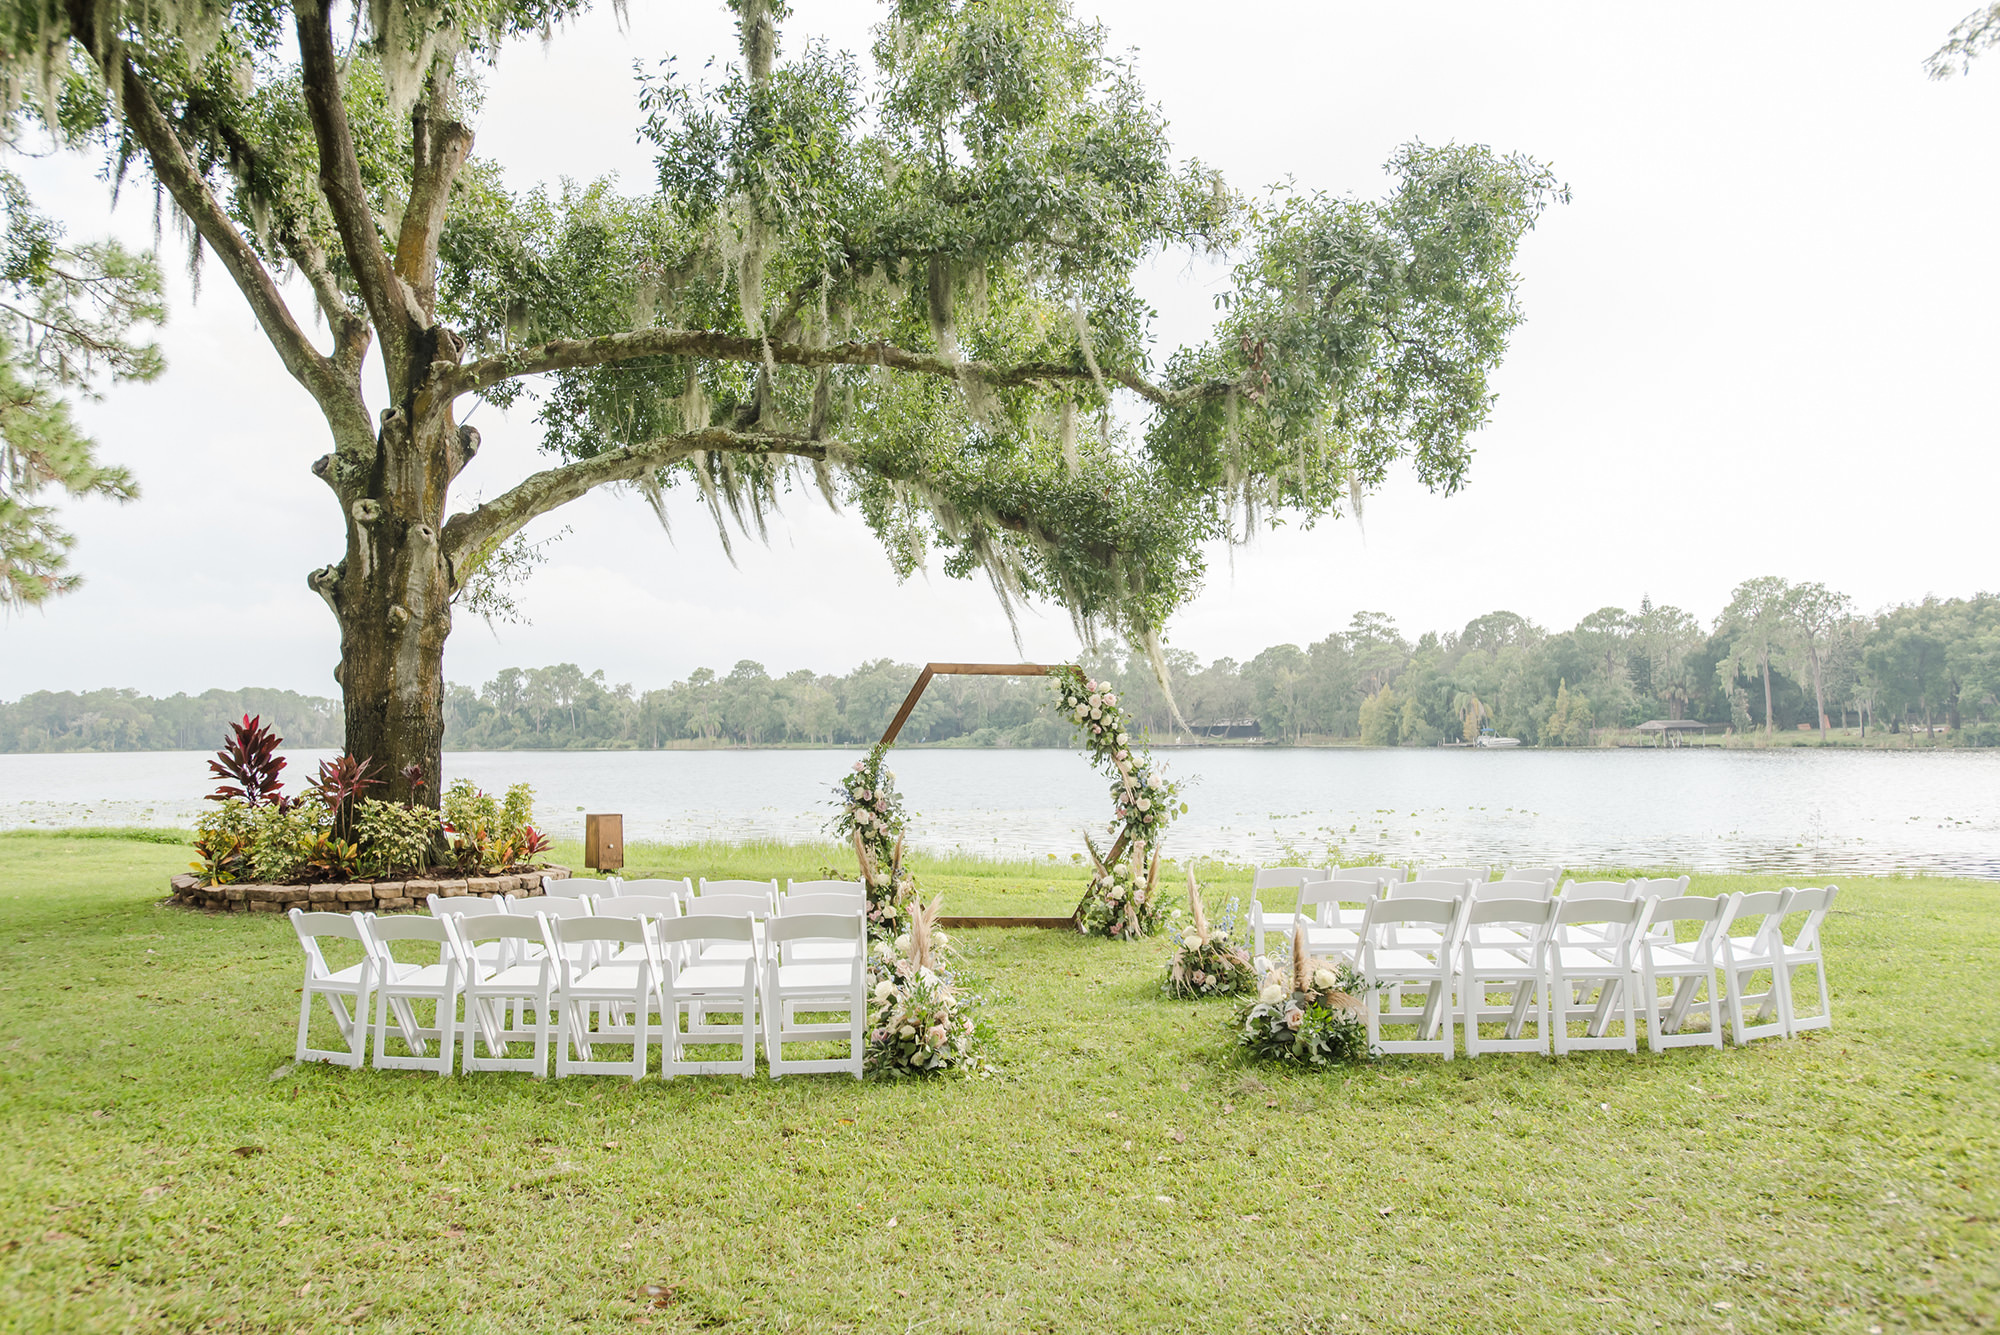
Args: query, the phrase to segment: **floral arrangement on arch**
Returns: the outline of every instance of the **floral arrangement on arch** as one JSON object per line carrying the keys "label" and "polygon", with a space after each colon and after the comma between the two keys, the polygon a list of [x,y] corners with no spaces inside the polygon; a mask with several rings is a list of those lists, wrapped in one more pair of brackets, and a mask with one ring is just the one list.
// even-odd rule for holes
{"label": "floral arrangement on arch", "polygon": [[914,903],[908,913],[909,929],[890,942],[878,942],[872,952],[870,970],[872,983],[864,1070],[892,1077],[929,1076],[955,1071],[984,1074],[992,1069],[984,1054],[991,1026],[975,1014],[976,999],[944,964],[949,939],[935,924],[942,896],[928,904]]}
{"label": "floral arrangement on arch", "polygon": [[1256,1060],[1321,1067],[1368,1059],[1371,1055],[1364,1017],[1374,989],[1349,960],[1330,961],[1307,956],[1303,933],[1293,933],[1293,955],[1288,967],[1273,968],[1267,973],[1256,997],[1246,1002],[1237,1015],[1238,1043]]}
{"label": "floral arrangement on arch", "polygon": [[1231,899],[1220,925],[1211,927],[1192,868],[1186,873],[1193,921],[1175,937],[1161,989],[1170,997],[1197,998],[1240,994],[1256,988],[1258,978],[1248,951],[1233,940],[1237,900]]}
{"label": "floral arrangement on arch", "polygon": [[878,744],[836,785],[836,813],[829,827],[834,833],[853,844],[868,903],[867,916],[871,939],[892,940],[915,892],[915,882],[904,866],[904,833],[908,820],[893,772],[886,767],[886,747]]}
{"label": "floral arrangement on arch", "polygon": [[1052,672],[1056,708],[1075,725],[1094,766],[1107,775],[1113,808],[1112,843],[1104,852],[1086,834],[1086,843],[1093,865],[1092,882],[1076,912],[1080,931],[1125,940],[1154,934],[1167,916],[1158,888],[1159,839],[1167,824],[1187,807],[1178,800],[1179,786],[1163,778],[1143,745],[1134,740],[1135,725],[1108,684],[1087,677],[1079,667],[1065,666]]}

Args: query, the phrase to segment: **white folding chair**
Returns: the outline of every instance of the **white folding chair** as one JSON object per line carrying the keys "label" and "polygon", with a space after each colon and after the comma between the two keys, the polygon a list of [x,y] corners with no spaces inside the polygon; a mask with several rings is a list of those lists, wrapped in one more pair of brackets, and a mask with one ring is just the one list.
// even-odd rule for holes
{"label": "white folding chair", "polygon": [[[757,990],[759,958],[755,946],[754,923],[748,915],[692,914],[681,918],[656,922],[655,930],[664,952],[662,979],[662,1075],[669,1080],[680,1074],[733,1073],[748,1077],[754,1074],[757,1031]],[[733,1040],[741,1042],[741,1058],[733,1061],[689,1060],[681,1054],[689,1044],[719,1044]],[[708,951],[722,943],[751,947],[737,958],[708,959]],[[711,1017],[716,1014],[738,1014],[737,1025],[719,1025]]]}
{"label": "white folding chair", "polygon": [[[1642,900],[1661,900],[1687,897],[1691,878],[1685,874],[1677,877],[1653,878],[1639,878],[1633,884],[1633,897]],[[1648,926],[1649,934],[1669,945],[1674,942],[1674,930],[1671,925],[1654,922]]]}
{"label": "white folding chair", "polygon": [[[1394,896],[1370,902],[1363,922],[1359,970],[1368,984],[1362,998],[1370,1049],[1379,1053],[1437,1054],[1449,1061],[1454,1055],[1455,1035],[1449,1014],[1454,970],[1453,952],[1468,900]],[[1383,1024],[1413,1027],[1415,1037],[1408,1039],[1382,1039]],[[1424,993],[1420,1006],[1409,1005],[1406,995],[1419,987]],[[1404,939],[1413,934],[1421,935],[1415,943]]]}
{"label": "white folding chair", "polygon": [[1525,881],[1536,882],[1547,882],[1552,888],[1562,880],[1562,867],[1544,866],[1542,867],[1511,867],[1504,870],[1498,879],[1503,882]]}
{"label": "white folding chair", "polygon": [[[1759,1039],[1789,1035],[1783,1005],[1780,958],[1783,920],[1791,890],[1735,893],[1720,945],[1720,962],[1733,1042],[1739,1045]],[[1746,1003],[1756,1007],[1752,1018],[1745,1020]],[[1760,973],[1765,978],[1761,988],[1755,984]]]}
{"label": "white folding chair", "polygon": [[[1647,1047],[1652,1051],[1688,1046],[1723,1047],[1718,970],[1718,943],[1727,926],[1733,898],[1677,896],[1647,900],[1647,933],[1634,943],[1641,974],[1640,1010],[1647,1026]],[[1695,923],[1697,933],[1693,941],[1678,941],[1677,923]],[[1705,1020],[1705,1028],[1689,1031],[1686,1023],[1697,1016]],[[1660,982],[1671,984],[1671,993],[1661,996]]]}
{"label": "white folding chair", "polygon": [[[427,905],[432,916],[438,918],[457,918],[506,914],[509,901],[507,896],[458,896],[447,898],[434,893],[427,897]],[[495,963],[511,949],[504,941],[483,942],[480,948],[487,963]]]}
{"label": "white folding chair", "polygon": [[[1547,956],[1549,963],[1549,1001],[1554,1055],[1563,1055],[1573,1050],[1621,1050],[1637,1053],[1632,947],[1632,935],[1643,929],[1646,904],[1635,899],[1565,895],[1556,901]],[[1572,1037],[1569,1025],[1581,1021],[1584,1033]],[[1622,1022],[1623,1034],[1611,1034],[1612,1025]]]}
{"label": "white folding chair", "polygon": [[[294,1061],[325,1061],[358,1069],[363,1064],[367,1043],[368,1019],[376,977],[375,958],[361,927],[361,915],[329,912],[307,912],[293,907],[288,913],[306,958]],[[315,1049],[309,1046],[308,1036],[314,998],[324,998],[346,1050]],[[360,956],[358,963],[331,968],[321,947],[321,939],[353,942]]]}
{"label": "white folding chair", "polygon": [[[662,968],[645,921],[622,917],[560,917],[540,915],[549,952],[557,964],[552,1004],[557,1016],[555,1074],[559,1078],[575,1074],[627,1075],[636,1082],[645,1075],[649,1053],[648,1020],[658,995]],[[594,1045],[630,1046],[631,1056],[625,1059],[600,1059],[594,1053]]]}
{"label": "white folding chair", "polygon": [[1260,891],[1287,888],[1297,889],[1310,881],[1327,879],[1328,869],[1298,866],[1257,868],[1253,873],[1248,920],[1249,942],[1252,955],[1263,955],[1266,933],[1278,933],[1288,941],[1293,914],[1266,909],[1262,903]]}
{"label": "white folding chair", "polygon": [[[1564,901],[1592,899],[1619,900],[1635,900],[1637,891],[1637,880],[1621,880],[1568,881],[1563,885],[1561,897]],[[1606,944],[1606,932],[1612,932],[1616,925],[1591,921],[1586,918],[1571,922],[1559,914],[1555,940],[1561,945],[1586,947]]]}
{"label": "white folding chair", "polygon": [[[1555,907],[1547,896],[1474,896],[1467,906],[1458,967],[1459,1008],[1468,1057],[1505,1052],[1548,1053],[1552,1044],[1546,957]],[[1481,1032],[1481,1024],[1502,1024],[1501,1038],[1487,1038]],[[1522,1036],[1532,1021],[1534,1037]]]}
{"label": "white folding chair", "polygon": [[[789,1073],[843,1073],[862,1078],[868,995],[864,957],[865,927],[862,913],[784,913],[768,922],[762,989],[764,1049],[769,1076],[774,1079]],[[844,1039],[848,1045],[847,1057],[793,1059],[783,1055],[787,1042],[820,1042]],[[844,1020],[800,1021],[800,1013],[843,1014]],[[806,947],[830,948],[844,954],[806,953]]]}
{"label": "white folding chair", "polygon": [[[1470,877],[1451,880],[1426,879],[1391,883],[1383,888],[1383,898],[1418,898],[1447,899],[1458,903],[1469,900],[1477,883]],[[1405,946],[1422,944],[1426,949],[1443,941],[1440,934],[1423,927],[1405,927],[1397,934]]]}
{"label": "white folding chair", "polygon": [[[1831,1027],[1830,994],[1820,939],[1822,925],[1836,898],[1837,886],[1829,885],[1822,888],[1794,889],[1786,904],[1783,922],[1788,922],[1796,915],[1804,915],[1797,930],[1787,941],[1782,925],[1778,934],[1781,969],[1782,997],[1788,1032],[1792,1034]],[[1819,999],[1818,1012],[1805,1016],[1799,1015],[1797,973],[1808,966],[1814,970]]]}
{"label": "white folding chair", "polygon": [[[1506,900],[1551,901],[1553,882],[1545,880],[1504,880],[1476,882],[1471,886],[1471,898],[1475,904]],[[1490,946],[1525,946],[1529,938],[1507,926],[1504,921],[1495,920],[1482,927],[1483,944]]]}
{"label": "white folding chair", "polygon": [[[363,935],[375,956],[378,982],[373,1041],[373,1064],[379,1069],[427,1069],[446,1076],[454,1071],[458,1014],[463,986],[462,947],[451,931],[450,919],[418,915],[379,917],[371,915],[362,921]],[[393,952],[396,941],[421,941],[436,946],[437,962],[420,964],[398,961]],[[408,1054],[398,1055],[387,1052],[391,1013]],[[415,1005],[427,1002],[434,1007],[432,1022],[424,1025],[418,1018]],[[431,1042],[438,1044],[435,1057],[426,1050]]]}
{"label": "white folding chair", "polygon": [[[554,1032],[554,968],[545,946],[540,916],[505,914],[460,916],[445,919],[461,945],[465,963],[464,1002],[465,1015],[461,1070],[498,1070],[547,1075]],[[532,1056],[512,1056],[513,1044],[532,1043]]]}
{"label": "white folding chair", "polygon": [[1361,939],[1360,924],[1365,918],[1367,906],[1379,899],[1379,884],[1372,880],[1340,880],[1328,879],[1308,882],[1300,888],[1298,902],[1289,934],[1303,931],[1308,953],[1328,958],[1341,957],[1352,959],[1358,954]]}

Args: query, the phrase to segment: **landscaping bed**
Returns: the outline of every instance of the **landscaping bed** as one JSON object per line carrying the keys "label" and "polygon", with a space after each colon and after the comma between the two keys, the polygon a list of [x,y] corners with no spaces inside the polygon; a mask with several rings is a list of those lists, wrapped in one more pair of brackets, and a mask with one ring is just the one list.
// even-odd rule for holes
{"label": "landscaping bed", "polygon": [[539,869],[490,876],[426,878],[372,882],[308,884],[204,884],[201,877],[193,872],[172,876],[169,903],[216,911],[284,912],[294,907],[310,910],[392,912],[424,907],[429,895],[521,898],[543,894],[542,878],[567,879],[571,873],[567,867],[551,865]]}

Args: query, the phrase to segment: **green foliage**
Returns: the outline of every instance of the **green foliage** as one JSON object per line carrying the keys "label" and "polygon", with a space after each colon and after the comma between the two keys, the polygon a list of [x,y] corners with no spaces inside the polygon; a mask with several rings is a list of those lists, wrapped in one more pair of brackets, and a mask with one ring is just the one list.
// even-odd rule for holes
{"label": "green foliage", "polygon": [[315,802],[305,801],[290,804],[266,803],[252,808],[251,873],[261,883],[292,883],[306,878],[311,859],[320,848],[321,838],[332,831],[332,814]]}
{"label": "green foliage", "polygon": [[1402,714],[1401,702],[1392,687],[1384,686],[1362,702],[1359,711],[1360,740],[1364,745],[1379,746],[1392,746],[1400,742]]}
{"label": "green foliage", "polygon": [[457,864],[464,870],[499,870],[530,859],[541,851],[539,833],[533,827],[533,789],[526,783],[510,786],[503,799],[496,799],[463,778],[452,782],[442,798],[442,832]]}
{"label": "green foliage", "polygon": [[1084,836],[1096,872],[1092,890],[1080,906],[1082,930],[1127,940],[1155,933],[1165,918],[1165,906],[1157,884],[1160,838],[1175,816],[1187,808],[1179,800],[1179,785],[1166,779],[1137,732],[1138,726],[1109,684],[1091,678],[1072,665],[1050,673],[1051,703],[1057,715],[1070,721],[1092,764],[1107,778],[1113,810],[1112,844],[1102,853],[1088,835]]}
{"label": "green foliage", "polygon": [[197,858],[191,865],[208,885],[230,884],[243,880],[252,874],[252,842],[257,828],[254,810],[239,799],[231,799],[204,807],[196,819],[194,850]]}
{"label": "green foliage", "polygon": [[1565,682],[1560,682],[1553,705],[1538,731],[1540,744],[1546,746],[1574,747],[1588,745],[1590,738],[1590,708],[1588,700],[1580,695],[1572,696]]}
{"label": "green foliage", "polygon": [[421,871],[433,865],[443,840],[442,820],[437,812],[425,807],[365,798],[357,804],[354,822],[355,841],[359,846],[358,861],[362,874],[372,877],[385,877]]}
{"label": "green foliage", "polygon": [[79,578],[67,569],[73,538],[55,522],[56,508],[37,499],[52,488],[73,497],[94,496],[130,502],[139,492],[128,470],[97,463],[95,442],[76,427],[65,393],[89,396],[104,382],[152,380],[164,369],[157,346],[134,338],[135,331],[164,319],[160,272],[151,256],[131,253],[114,241],[65,246],[60,227],[35,209],[20,179],[0,170],[0,607],[34,606],[76,587]]}
{"label": "green foliage", "polygon": [[1241,1007],[1235,1020],[1238,1046],[1252,1060],[1318,1068],[1362,1061],[1371,1057],[1364,1017],[1375,990],[1346,959],[1334,962],[1307,960],[1303,979],[1295,979],[1290,969],[1280,967],[1268,974],[1256,996]]}

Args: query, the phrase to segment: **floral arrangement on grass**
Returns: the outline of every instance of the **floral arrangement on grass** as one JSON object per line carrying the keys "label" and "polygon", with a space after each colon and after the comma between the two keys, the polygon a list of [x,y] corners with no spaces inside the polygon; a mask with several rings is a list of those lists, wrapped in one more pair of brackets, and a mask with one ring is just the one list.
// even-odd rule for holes
{"label": "floral arrangement on grass", "polygon": [[1231,900],[1220,925],[1211,927],[1192,868],[1187,875],[1192,922],[1175,937],[1162,987],[1169,997],[1194,998],[1235,995],[1253,990],[1257,985],[1257,976],[1247,950],[1233,940],[1236,900]]}
{"label": "floral arrangement on grass", "polygon": [[861,879],[868,899],[868,920],[871,937],[881,941],[894,938],[915,892],[915,882],[904,867],[904,833],[908,820],[893,772],[886,767],[886,747],[877,744],[836,787],[831,831],[854,844]]}
{"label": "floral arrangement on grass", "polygon": [[1269,970],[1257,995],[1242,1007],[1237,1016],[1238,1042],[1253,1059],[1318,1067],[1365,1060],[1371,1055],[1365,1024],[1365,1011],[1373,988],[1347,959],[1333,962],[1307,956],[1302,933],[1294,933],[1291,966]]}
{"label": "floral arrangement on grass", "polygon": [[1166,916],[1157,894],[1158,839],[1175,815],[1186,811],[1177,784],[1166,781],[1135,734],[1137,727],[1108,684],[1087,677],[1079,667],[1065,666],[1051,673],[1055,707],[1076,727],[1093,765],[1108,776],[1113,807],[1112,842],[1104,853],[1085,835],[1095,874],[1077,913],[1080,930],[1123,940],[1154,934]]}
{"label": "floral arrangement on grass", "polygon": [[[208,796],[216,805],[197,818],[194,868],[208,886],[252,880],[268,883],[338,882],[412,875],[436,869],[448,874],[528,870],[550,843],[533,825],[532,790],[525,783],[510,790],[504,802],[496,802],[462,780],[446,793],[446,816],[427,807],[370,799],[365,792],[381,783],[371,762],[345,755],[320,762],[316,777],[297,796],[284,795],[281,778],[286,759],[276,753],[281,740],[256,717],[238,721],[210,766],[215,776],[231,781]],[[409,772],[412,788],[422,788],[421,772]]]}
{"label": "floral arrangement on grass", "polygon": [[872,987],[864,1070],[891,1077],[927,1076],[950,1072],[985,1073],[991,1069],[984,1053],[990,1035],[988,1022],[975,1014],[976,1000],[943,965],[948,939],[934,924],[941,904],[941,896],[927,905],[915,903],[908,914],[909,930],[890,943],[879,943],[871,967]]}

